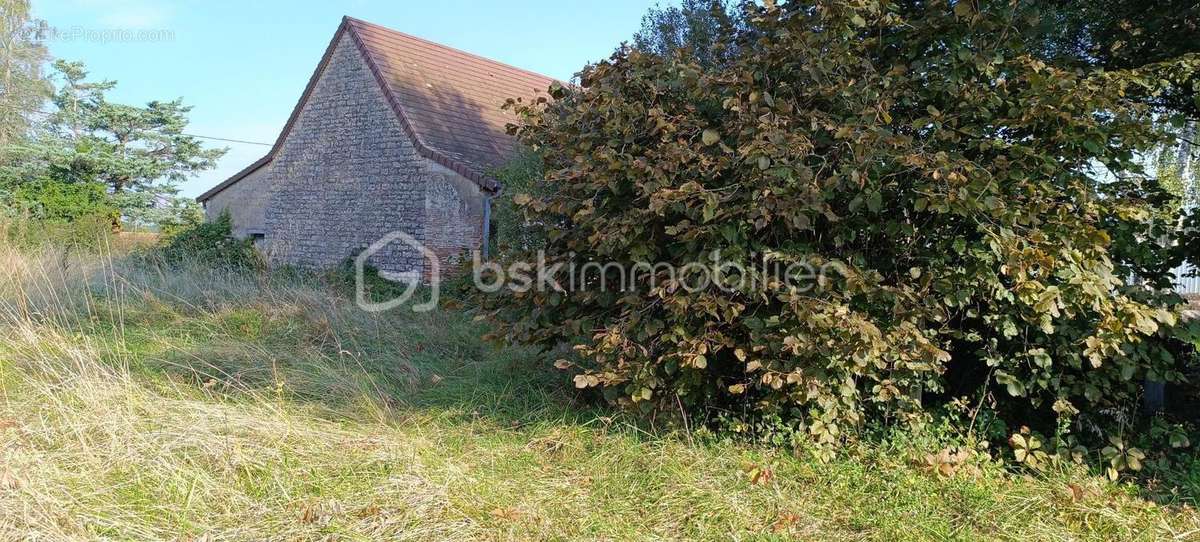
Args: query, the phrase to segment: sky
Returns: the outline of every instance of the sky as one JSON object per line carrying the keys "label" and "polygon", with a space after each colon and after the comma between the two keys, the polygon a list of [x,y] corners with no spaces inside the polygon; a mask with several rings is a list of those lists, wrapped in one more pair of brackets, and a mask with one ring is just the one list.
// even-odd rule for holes
{"label": "sky", "polygon": [[[52,57],[85,62],[92,78],[114,80],[119,84],[109,97],[113,101],[132,104],[180,98],[193,107],[187,133],[265,143],[275,140],[345,14],[566,81],[586,64],[607,57],[622,42],[630,39],[653,0],[505,0],[349,0],[345,1],[269,0],[32,0],[34,14],[55,30],[47,44]],[[270,146],[205,140],[210,147],[230,147],[216,169],[202,173],[180,185],[182,195],[195,197],[264,155]]]}

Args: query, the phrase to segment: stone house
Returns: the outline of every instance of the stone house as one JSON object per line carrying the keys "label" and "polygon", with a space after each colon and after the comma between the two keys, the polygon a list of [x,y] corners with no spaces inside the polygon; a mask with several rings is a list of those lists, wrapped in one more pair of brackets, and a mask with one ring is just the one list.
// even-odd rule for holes
{"label": "stone house", "polygon": [[[504,130],[515,117],[500,108],[508,98],[534,99],[545,95],[553,79],[346,16],[339,27],[278,139],[267,155],[198,197],[210,220],[228,211],[238,237],[253,237],[272,263],[322,269],[337,265],[394,231],[403,231],[436,255],[443,270],[455,266],[466,251],[479,249],[489,234],[490,201],[502,187],[489,173],[513,156],[516,143]],[[417,249],[398,243],[371,255],[370,263],[390,277],[405,279],[428,278],[429,266]]]}

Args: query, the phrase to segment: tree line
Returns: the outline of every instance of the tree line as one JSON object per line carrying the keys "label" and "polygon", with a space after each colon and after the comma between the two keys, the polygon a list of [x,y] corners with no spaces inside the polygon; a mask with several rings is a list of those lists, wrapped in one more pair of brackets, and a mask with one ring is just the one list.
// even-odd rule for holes
{"label": "tree line", "polygon": [[167,230],[199,221],[203,215],[193,199],[178,197],[178,184],[193,174],[212,169],[227,149],[207,149],[198,138],[185,134],[190,108],[181,99],[154,101],[141,105],[120,104],[108,98],[117,82],[92,78],[82,62],[52,59],[43,39],[47,34],[47,23],[32,17],[28,0],[0,0],[0,207],[12,218],[35,221],[70,222],[96,217],[111,224],[113,228],[132,227]]}

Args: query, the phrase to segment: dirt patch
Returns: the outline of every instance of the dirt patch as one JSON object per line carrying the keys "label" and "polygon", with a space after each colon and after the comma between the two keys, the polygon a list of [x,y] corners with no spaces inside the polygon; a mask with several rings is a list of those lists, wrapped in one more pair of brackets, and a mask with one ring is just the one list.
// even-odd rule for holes
{"label": "dirt patch", "polygon": [[153,245],[158,242],[161,234],[150,232],[123,232],[118,233],[114,236],[113,245],[114,250],[121,252],[126,252],[134,249]]}

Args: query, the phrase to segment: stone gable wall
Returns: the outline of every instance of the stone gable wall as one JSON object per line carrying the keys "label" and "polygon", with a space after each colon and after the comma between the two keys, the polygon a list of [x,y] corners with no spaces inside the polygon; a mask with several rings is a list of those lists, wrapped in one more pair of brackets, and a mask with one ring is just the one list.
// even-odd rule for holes
{"label": "stone gable wall", "polygon": [[[457,265],[457,255],[479,246],[482,230],[482,196],[476,184],[418,154],[350,36],[343,35],[281,148],[266,168],[265,183],[268,193],[265,215],[265,251],[272,262],[311,268],[330,268],[340,263],[391,232],[402,231],[430,247],[442,261],[443,274]],[[419,252],[400,243],[395,243],[372,256],[371,265],[396,277],[422,277],[429,272]]]}
{"label": "stone gable wall", "polygon": [[269,163],[254,171],[211,197],[205,204],[206,220],[213,221],[225,211],[230,213],[233,225],[233,235],[238,238],[244,238],[253,233],[265,233],[266,212],[270,191],[268,180]]}

